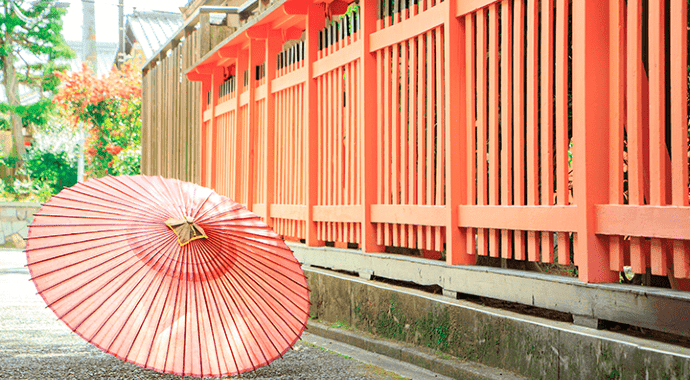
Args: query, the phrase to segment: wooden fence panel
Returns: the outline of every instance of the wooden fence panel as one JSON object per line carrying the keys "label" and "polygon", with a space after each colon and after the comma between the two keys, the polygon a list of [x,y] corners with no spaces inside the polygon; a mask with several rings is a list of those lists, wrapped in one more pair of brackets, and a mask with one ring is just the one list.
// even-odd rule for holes
{"label": "wooden fence panel", "polygon": [[[203,128],[202,150],[196,153],[203,182],[257,211],[281,236],[315,245],[333,241],[338,247],[357,243],[368,251],[383,251],[385,246],[422,250],[426,257],[441,258],[445,250],[447,263],[473,263],[475,255],[577,265],[581,281],[597,282],[616,281],[619,271],[630,264],[635,273],[673,274],[678,278],[690,278],[690,233],[684,218],[688,218],[688,139],[687,2],[628,0],[471,0],[369,2],[341,17],[345,10],[327,6],[287,7],[278,17],[286,17],[284,29],[250,28],[194,76],[205,84],[199,95],[216,92],[219,98],[195,102]],[[154,67],[145,78],[145,93],[167,107],[144,107],[144,120],[157,120],[171,107],[192,114],[165,95],[164,70],[180,70],[173,65]],[[150,138],[153,129],[144,129],[146,171],[183,171],[183,165],[174,162],[168,170],[159,158],[168,154],[164,140]],[[218,85],[218,74],[235,67],[238,83]],[[325,27],[319,22],[325,9],[332,19]],[[222,56],[236,48],[238,59]],[[247,57],[252,48],[265,55]],[[183,50],[195,43],[191,35]],[[168,128],[185,128],[173,122]],[[297,38],[278,48],[287,38]],[[183,148],[173,141],[173,151]]]}
{"label": "wooden fence panel", "polygon": [[156,66],[144,73],[143,79],[142,106],[142,152],[141,173],[149,175],[160,175],[197,183],[201,182],[201,138],[202,134],[201,97],[201,84],[186,80],[183,73],[199,59],[198,44],[198,32],[192,31],[186,33],[185,37],[167,52],[158,62]]}
{"label": "wooden fence panel", "polygon": [[317,238],[321,241],[335,242],[337,246],[347,247],[347,243],[360,243],[361,228],[358,217],[351,215],[352,220],[343,220],[343,209],[353,213],[362,203],[360,190],[361,166],[359,148],[361,144],[361,122],[357,113],[361,108],[361,100],[357,83],[360,68],[359,55],[357,12],[352,15],[332,22],[320,32],[320,48],[318,54],[318,60],[314,63],[319,103],[318,135],[319,155],[318,165],[319,187],[316,212],[314,218],[317,222]]}
{"label": "wooden fence panel", "polygon": [[[419,212],[433,214],[443,210],[445,204],[444,181],[446,160],[443,116],[445,112],[443,93],[444,89],[443,26],[438,26],[438,20],[428,16],[432,9],[440,4],[427,1],[403,9],[403,2],[395,2],[390,10],[387,3],[383,3],[385,16],[378,21],[377,30],[372,36],[372,53],[376,53],[377,67],[377,96],[378,112],[377,129],[378,205],[372,205],[372,221],[376,223],[378,244],[435,251],[443,251],[444,224],[428,225],[421,220],[410,224],[394,222],[387,216],[405,209],[415,209]],[[402,30],[419,30],[420,34],[406,36]],[[385,206],[386,213],[374,211],[381,206]],[[436,208],[426,208],[417,206],[436,206]],[[437,217],[429,215],[430,221]]]}
{"label": "wooden fence panel", "polygon": [[306,104],[304,100],[306,76],[305,62],[301,53],[304,48],[303,42],[279,52],[277,73],[272,85],[275,109],[274,140],[274,171],[275,175],[274,200],[270,213],[273,221],[273,227],[276,232],[290,239],[306,239],[306,191],[307,175],[305,162],[306,148]]}

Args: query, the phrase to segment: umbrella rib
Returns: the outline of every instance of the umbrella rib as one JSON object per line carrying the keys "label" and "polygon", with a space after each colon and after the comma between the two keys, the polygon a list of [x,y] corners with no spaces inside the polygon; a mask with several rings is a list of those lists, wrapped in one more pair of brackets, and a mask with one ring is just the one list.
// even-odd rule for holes
{"label": "umbrella rib", "polygon": [[[85,235],[96,233],[102,233],[114,231],[132,231],[132,228],[110,228],[112,229],[107,229],[87,231],[80,231],[57,234],[50,235],[32,236],[31,239],[26,240],[34,240],[51,238],[60,237],[72,236]],[[146,227],[159,227],[157,228],[148,228],[145,230],[138,230],[132,233],[149,232],[156,232],[157,230],[164,231],[159,225],[152,225],[150,224]],[[42,225],[38,225],[36,226],[31,226],[36,228],[47,227]],[[124,225],[116,224],[114,225],[119,226],[131,226],[131,224]],[[80,241],[76,242],[71,242],[68,244],[74,244],[79,243],[84,241]],[[41,249],[45,249],[43,248],[34,248],[31,250]],[[122,236],[120,235],[114,235],[108,237],[118,236]],[[55,245],[54,248],[61,245]],[[67,226],[72,227],[72,224]],[[106,227],[107,225],[101,225]]]}
{"label": "umbrella rib", "polygon": [[[103,290],[110,283],[106,283],[90,293],[87,297],[82,298],[81,302],[75,305],[62,315],[61,318],[75,310],[79,306],[89,299]],[[130,277],[121,286],[117,288],[104,299],[99,306],[82,320],[73,330],[75,330],[81,326],[85,320],[91,317],[103,304],[126,284],[127,284],[132,277]],[[152,256],[145,262],[139,262],[142,264],[134,271],[133,275],[137,273],[143,268],[147,266],[146,264],[152,260],[154,256]],[[74,290],[53,301],[49,306],[53,305],[61,300],[77,291],[79,289],[74,289]],[[110,269],[97,277],[99,277],[121,266],[129,260],[125,260],[125,261]],[[131,266],[123,270],[115,276],[117,278],[126,272]],[[96,279],[94,278],[86,283],[88,284]]]}
{"label": "umbrella rib", "polygon": [[[266,285],[277,291],[275,287],[263,279],[263,277],[258,275],[250,268],[245,267],[243,263],[236,261],[235,265],[242,265],[243,269],[247,270],[257,277],[261,278]],[[294,318],[299,322],[303,324],[303,322],[297,317],[286,307],[269,292],[266,293],[277,302],[286,311]],[[303,312],[307,314],[307,311],[303,310],[300,306],[296,305],[291,299],[286,297],[287,301],[291,303]],[[249,277],[257,286],[261,286],[261,284],[257,283],[255,277]],[[300,295],[296,293],[289,288],[287,289],[299,296]],[[224,261],[223,258],[218,258]]]}
{"label": "umbrella rib", "polygon": [[54,214],[50,214],[38,213],[33,216],[38,217],[38,216],[43,217],[53,217],[66,218],[64,217],[79,219],[90,219],[105,220],[124,221],[128,221],[131,219],[115,218],[104,217],[92,216],[74,215]]}
{"label": "umbrella rib", "polygon": [[[252,250],[252,248],[263,251],[265,253],[271,254],[272,252],[265,248],[250,244],[242,240],[238,240],[230,238],[234,244],[228,243],[229,246],[236,245],[240,245],[244,247],[248,250]],[[280,267],[288,271],[297,275],[303,274],[296,270],[279,263],[267,256],[260,256],[275,265]],[[294,282],[299,286],[304,287],[304,285],[298,283],[284,275],[282,272],[277,270],[272,267],[265,264],[266,263],[260,263],[270,269],[284,276]],[[293,264],[298,264],[297,260],[292,261],[285,257],[279,256],[281,255],[274,254],[274,256],[287,261]],[[292,252],[288,249],[290,248],[274,247],[287,252]],[[254,261],[259,261],[252,255],[248,257],[251,257]],[[213,232],[209,234],[210,237]]]}
{"label": "umbrella rib", "polygon": [[[180,215],[185,216],[184,211],[181,204],[181,200],[176,200],[172,198],[172,193],[168,187],[166,181],[161,181],[161,186],[165,187],[165,192],[161,191],[160,187],[155,185],[149,177],[144,176],[142,179],[149,183],[150,187],[156,191],[156,194],[150,194],[156,197],[156,199],[162,202],[167,202],[180,212]],[[150,193],[148,189],[145,190]],[[160,177],[153,177],[156,178],[162,178]]]}
{"label": "umbrella rib", "polygon": [[[275,291],[279,293],[277,288],[265,280],[255,272],[251,268],[245,267],[245,271],[246,270],[250,272],[254,275],[262,279],[264,283]],[[307,310],[302,309],[302,307],[298,305],[290,298],[286,296],[286,300],[301,311],[308,315]],[[293,314],[293,312],[281,304],[282,307],[294,318],[301,323],[303,323],[298,317]],[[280,303],[280,301],[274,297],[271,293],[266,293],[277,302]],[[260,286],[256,281],[253,276],[249,278],[256,284]],[[302,296],[290,289],[291,288],[286,288],[298,296]],[[301,298],[305,301],[307,299]],[[244,265],[241,266],[244,267]]]}
{"label": "umbrella rib", "polygon": [[[109,178],[119,183],[123,186],[130,190],[142,198],[134,198],[141,202],[143,198],[158,206],[164,206],[159,201],[161,200],[157,198],[145,187],[140,185],[140,189],[144,192],[148,194],[148,196],[146,196],[132,187],[122,179],[110,176]],[[116,188],[103,180],[102,184],[124,194],[122,190]],[[140,178],[150,183],[147,176],[141,175]],[[166,207],[160,207],[161,210],[166,210]]]}
{"label": "umbrella rib", "polygon": [[[87,258],[71,264],[58,268],[52,270],[33,277],[30,280],[34,280],[45,276],[83,263],[87,261],[107,254],[117,250],[119,247],[118,248],[110,249],[97,255],[93,256]],[[50,290],[50,289],[76,277],[77,276],[88,272],[108,263],[113,259],[121,256],[128,253],[131,250],[126,250],[112,258],[97,265],[87,269],[80,273],[67,278],[48,287],[42,290],[45,291]],[[142,245],[135,247],[138,248]]]}
{"label": "umbrella rib", "polygon": [[[126,354],[125,357],[129,357],[130,353],[134,346],[134,344],[138,338],[142,330],[143,326],[143,320],[136,333],[134,338],[131,342]],[[168,258],[172,262],[173,260],[172,255],[161,255],[161,257],[167,257],[160,265],[160,269],[168,262]],[[151,303],[147,309],[144,319],[145,322],[150,313],[153,305],[155,301],[155,297],[151,302]],[[154,281],[157,276],[153,276],[153,277],[149,283],[144,294],[150,289]],[[130,318],[132,317],[133,313],[130,313],[122,327],[123,330]],[[174,244],[170,244],[168,248],[167,252],[173,252]],[[158,285],[159,290],[165,277],[166,276],[162,276],[159,284]],[[143,298],[143,295],[137,302],[133,310],[139,305]],[[153,271],[153,267],[149,267],[149,272]],[[147,356],[147,360],[146,364],[148,364],[148,354]],[[136,283],[135,287],[139,285]],[[121,306],[119,304],[118,308]],[[113,342],[116,340],[114,338]],[[118,335],[122,330],[118,334]]]}
{"label": "umbrella rib", "polygon": [[[163,285],[164,281],[166,277],[170,277],[172,279],[169,286],[161,308],[161,313],[156,323],[156,327],[154,330],[154,334],[156,337],[161,324],[171,290],[174,279],[178,279],[179,283],[179,276],[169,276],[165,275],[162,279],[159,285],[159,291]],[[174,260],[171,255],[170,260],[174,265],[172,269],[172,274],[179,272],[182,266],[182,260]],[[151,342],[145,363],[145,367],[148,368],[148,364],[150,360],[153,347],[155,342],[155,338],[151,340]],[[182,250],[176,250],[174,256],[178,257],[182,254]],[[165,368],[167,361],[167,355],[168,351],[166,351],[166,359],[163,368]],[[165,273],[170,273],[170,267],[169,265],[168,270],[169,271]],[[179,269],[176,267],[179,263]],[[172,315],[174,317],[174,309]]]}
{"label": "umbrella rib", "polygon": [[[106,319],[92,336],[89,340],[90,342],[99,333],[122,306],[128,297],[124,297],[113,312]],[[171,257],[164,254],[160,254],[154,263],[153,266],[149,266],[149,272],[158,264],[161,258],[165,258],[161,264],[161,268],[169,258],[171,261]],[[121,329],[115,336],[111,341],[108,346],[109,351],[112,345],[118,338],[120,334],[129,320],[131,313],[127,318],[123,324]],[[150,281],[144,292],[144,294],[150,289],[151,285],[156,278],[156,276],[153,276]],[[145,262],[143,266],[134,273],[137,273],[152,260],[154,256],[151,256],[147,262]],[[134,289],[143,281],[145,277],[143,277],[134,285]],[[97,307],[92,314],[96,312],[96,311],[101,308],[107,299]],[[142,301],[143,297],[136,302],[134,309],[138,306],[141,301]],[[129,354],[129,350],[125,356],[125,361]],[[138,336],[138,332],[134,339],[135,341]],[[113,296],[115,292],[108,297],[109,298]],[[127,282],[130,280],[128,278]],[[87,317],[82,323],[87,319]],[[159,245],[163,245],[162,243]]]}
{"label": "umbrella rib", "polygon": [[[204,298],[204,306],[209,317],[209,324],[211,328],[211,335],[213,340],[214,348],[216,352],[216,356],[218,367],[219,374],[221,371],[220,355],[218,350],[219,342],[217,342],[216,337],[215,330],[213,324],[213,320],[211,317],[211,311],[209,307],[208,302],[206,302],[206,294],[202,285],[202,295]],[[190,251],[194,251],[194,246],[189,248]],[[206,285],[207,284],[210,286],[210,284],[207,279]],[[212,295],[215,304],[215,298],[212,293]],[[210,289],[210,292],[213,293],[212,289]],[[197,316],[198,319],[198,313]],[[201,347],[201,341],[200,344]]]}
{"label": "umbrella rib", "polygon": [[[202,208],[208,201],[213,194],[214,193],[210,193],[198,207],[195,214],[194,213],[193,218],[201,223],[203,223],[208,218],[204,218],[208,213],[218,208],[222,205],[229,203],[239,206],[233,209],[226,210],[221,213],[227,213],[236,211],[245,207],[236,202],[226,197],[221,196],[221,202],[214,204],[210,209],[204,210],[202,214],[198,213],[202,211]],[[217,214],[212,214],[212,216],[219,215]]]}
{"label": "umbrella rib", "polygon": [[[132,218],[137,217],[141,217],[142,214],[136,214],[130,213],[124,214],[110,211],[100,210],[95,210],[88,208],[83,208],[74,206],[51,204],[47,204],[44,208],[41,213],[37,214],[41,216],[51,208],[56,208],[61,209],[78,211],[85,212],[102,214],[119,216],[122,217],[128,217]],[[158,218],[154,219],[149,215],[146,216],[151,220],[158,220]]]}
{"label": "umbrella rib", "polygon": [[[268,361],[261,345],[254,335],[252,329],[249,325],[246,320],[243,319],[244,324],[247,329],[250,333],[254,341],[258,346],[260,351],[266,362]],[[198,255],[205,256],[209,259],[211,259],[207,254],[205,247],[201,245],[196,245],[199,249]],[[204,262],[202,261],[201,265],[210,270],[209,265],[209,261]],[[256,367],[251,359],[251,355],[247,352],[254,371],[258,368]],[[233,302],[239,311],[240,309],[238,303],[234,300],[233,296]],[[247,306],[245,301],[240,297],[244,304],[246,309],[249,310],[251,309]],[[220,268],[215,269],[217,270],[212,270],[212,272],[218,273]],[[245,344],[245,351],[246,349],[246,344],[243,339],[243,344]],[[212,253],[208,252],[209,256]]]}
{"label": "umbrella rib", "polygon": [[[201,223],[207,224],[213,222],[208,222],[209,219],[218,218],[241,210],[246,208],[242,205],[226,197],[223,197],[222,201],[214,205],[210,208],[204,211],[201,215],[197,215],[202,209],[197,210],[197,214],[195,214],[194,219]],[[211,215],[207,216],[210,212],[215,210],[221,206],[229,203],[234,208],[227,209]],[[210,196],[202,204],[202,205],[206,203]],[[235,220],[233,218],[228,220]]]}
{"label": "umbrella rib", "polygon": [[[161,314],[156,324],[156,328],[153,333],[157,333],[160,326],[165,308],[168,302],[168,298],[172,289],[174,280],[177,280],[177,290],[179,290],[180,276],[175,276],[171,275],[172,280],[170,282],[170,286],[168,286],[168,291],[163,302],[163,307],[161,307]],[[183,260],[173,260],[171,257],[171,261],[175,263],[172,274],[173,273],[181,272]],[[151,351],[153,351],[153,345],[156,339],[152,339],[148,354],[146,356],[145,366],[148,366],[149,361],[151,358]],[[177,306],[177,291],[175,294],[175,303],[173,306],[173,310],[171,314],[173,321],[175,318],[175,309]],[[163,362],[163,368],[166,368],[168,363],[168,355],[171,351],[168,349],[165,353],[165,359]],[[170,336],[168,340],[169,345],[172,338],[172,321],[170,326]],[[177,249],[176,254],[177,258],[182,255],[182,251]],[[159,286],[163,286],[163,280]],[[179,263],[179,271],[177,266]]]}
{"label": "umbrella rib", "polygon": [[[175,294],[175,301],[174,301],[172,313],[171,313],[173,321],[175,320],[175,317],[178,306],[178,302],[177,301],[179,297],[180,293],[180,284],[182,283],[182,279],[183,265],[182,260],[180,260],[180,275],[174,277],[177,278],[177,282]],[[170,332],[168,340],[169,344],[172,344],[173,332],[172,324],[171,322]],[[166,352],[166,356],[164,364],[164,368],[167,368],[167,365],[170,351],[169,348]],[[183,373],[184,371],[184,360],[183,362]],[[182,251],[179,252],[182,253]],[[186,315],[185,318],[186,321]],[[172,283],[171,286],[172,288]]]}
{"label": "umbrella rib", "polygon": [[[257,262],[266,268],[274,272],[295,283],[305,289],[309,289],[303,285],[296,282],[282,273],[276,269],[269,266],[264,263],[257,260],[251,255],[242,254],[243,252],[237,249],[230,246],[231,247],[227,247],[228,250],[233,252],[237,258],[241,260],[257,270],[262,270],[260,268],[250,262],[248,259],[252,259],[252,260]],[[217,248],[222,252],[225,247],[219,246],[214,241],[210,241],[206,244],[209,244]],[[296,295],[300,295],[291,289],[289,290],[293,291]],[[294,273],[299,275],[299,273],[293,272]]]}
{"label": "umbrella rib", "polygon": [[[127,240],[129,238],[124,238],[117,240],[99,245],[73,251],[43,259],[31,262],[30,265],[41,263],[60,258],[71,255],[77,253],[104,247],[117,243],[119,243]],[[94,238],[92,239],[82,240],[78,242],[74,242],[66,243],[44,247],[36,248],[28,248],[24,251],[28,253],[32,252],[49,249],[53,249],[59,247],[66,247],[71,245],[100,240],[105,238]],[[116,236],[139,235],[143,234],[144,231],[136,231],[129,234],[116,235]],[[57,236],[63,236],[62,234]],[[98,257],[99,255],[93,256]]]}
{"label": "umbrella rib", "polygon": [[[204,373],[201,337],[201,333],[202,329],[201,324],[200,317],[199,313],[200,309],[199,299],[197,286],[192,287],[195,303],[196,318],[197,324],[197,339],[199,354],[199,365],[201,369],[201,373]],[[194,271],[193,274],[194,281],[192,283],[193,285],[197,284],[197,271]],[[191,254],[189,258],[190,263],[194,259],[194,255],[191,251],[193,250],[189,249]]]}
{"label": "umbrella rib", "polygon": [[[261,311],[266,319],[272,324],[274,328],[285,341],[285,342],[289,344],[288,340],[284,337],[280,331],[275,325],[272,320],[265,312],[262,307],[258,304],[251,294],[247,293],[247,294],[252,301],[256,308]],[[280,351],[270,337],[261,323],[255,315],[251,313],[252,316],[265,335],[282,358]],[[234,275],[229,272],[225,272],[225,276],[220,279],[224,286],[223,286],[233,300],[237,307],[238,306],[231,294],[232,294],[223,280],[228,281],[227,275],[231,276],[235,282],[238,282]],[[220,270],[220,268],[217,264],[216,260],[210,260],[209,264]],[[243,298],[239,298],[244,304],[247,311],[252,309]],[[213,254],[206,248],[208,247],[202,245],[200,249],[209,253],[209,254]],[[261,350],[262,354],[268,363],[268,360],[262,348]],[[233,290],[236,289],[234,285],[230,284],[233,288]],[[255,341],[259,341],[254,337]],[[275,316],[278,316],[277,312]],[[266,304],[270,307],[272,306]]]}
{"label": "umbrella rib", "polygon": [[[126,207],[126,209],[105,204],[72,198],[62,192],[59,194],[54,196],[54,198],[77,203],[83,204],[87,204],[110,209],[115,210],[121,211],[127,213],[132,213],[138,215],[142,215],[151,216],[150,214],[142,212],[141,207],[137,207],[131,206],[127,203],[123,203],[121,198],[119,203],[113,200],[109,200],[88,195],[72,189],[69,190],[76,193],[81,194],[86,197],[88,196],[107,203]],[[161,218],[165,217],[164,213],[159,213]],[[150,210],[155,212],[155,209]]]}
{"label": "umbrella rib", "polygon": [[[101,181],[100,183],[110,188],[123,195],[129,199],[135,204],[139,204],[143,205],[146,204],[141,198],[133,197],[132,195],[112,186],[104,181]],[[151,208],[157,212],[164,218],[168,217],[163,208]],[[83,186],[97,192],[99,194],[105,194],[103,191],[92,187],[88,184],[84,182]],[[115,181],[120,183],[124,186],[129,188],[129,186],[126,186],[122,181]],[[131,191],[137,192],[130,188]],[[72,189],[73,191],[77,191],[73,188]],[[101,199],[98,196],[97,199]],[[160,213],[157,211],[160,210]],[[109,177],[114,178],[115,177]],[[110,193],[105,193],[106,194]]]}
{"label": "umbrella rib", "polygon": [[[239,306],[232,293],[237,293],[237,292],[233,285],[233,291],[227,288],[227,284],[223,281],[224,277],[219,277],[219,281],[223,286],[219,288],[220,295],[222,298],[232,321],[235,326],[238,326],[234,318],[232,310],[229,309],[229,304],[227,297],[230,297],[230,300],[239,312],[240,310]],[[221,320],[226,340],[230,339],[224,325]],[[233,356],[233,361],[235,361],[235,365],[239,372],[239,367],[236,361],[235,356],[233,351],[231,349],[231,353]],[[225,289],[225,293],[223,292],[223,288]]]}
{"label": "umbrella rib", "polygon": [[[254,371],[256,370],[256,367],[247,348],[247,344],[244,340],[243,335],[238,333],[239,338],[243,348],[244,348],[245,352]],[[238,331],[239,333],[239,326],[238,322],[235,318],[231,312],[230,315],[233,323]],[[239,313],[242,313],[237,303],[231,295],[233,302]],[[251,330],[246,322],[247,321],[243,321],[246,328],[251,332]],[[238,366],[238,368],[238,374],[240,371]]]}

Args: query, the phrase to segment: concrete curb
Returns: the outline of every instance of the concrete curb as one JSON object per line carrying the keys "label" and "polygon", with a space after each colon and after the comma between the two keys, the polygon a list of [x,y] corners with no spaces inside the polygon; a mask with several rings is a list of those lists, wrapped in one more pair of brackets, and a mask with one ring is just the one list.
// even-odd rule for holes
{"label": "concrete curb", "polygon": [[318,322],[308,321],[307,325],[309,333],[351,345],[365,350],[390,357],[394,359],[421,367],[442,375],[457,379],[494,379],[513,380],[526,379],[515,374],[476,363],[464,362],[459,360],[445,359],[422,351],[413,347],[378,339],[373,339],[356,332],[327,326]]}

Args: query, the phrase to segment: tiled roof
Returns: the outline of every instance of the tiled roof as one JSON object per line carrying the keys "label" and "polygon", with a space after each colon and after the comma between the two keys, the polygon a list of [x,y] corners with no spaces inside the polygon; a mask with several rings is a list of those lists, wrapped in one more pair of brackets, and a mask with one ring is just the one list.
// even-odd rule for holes
{"label": "tiled roof", "polygon": [[167,43],[171,36],[175,34],[183,24],[183,19],[181,14],[177,13],[158,11],[137,11],[136,8],[132,14],[127,16],[127,29],[131,30],[136,41],[140,44],[145,56],[147,60],[163,46]]}
{"label": "tiled roof", "polygon": [[[115,56],[118,49],[118,44],[113,42],[97,42],[96,50],[97,52],[97,65],[96,72],[99,77],[105,75],[111,71]],[[71,67],[70,71],[80,71],[84,60],[83,50],[81,41],[67,41],[67,43],[75,53],[76,57],[69,62]]]}

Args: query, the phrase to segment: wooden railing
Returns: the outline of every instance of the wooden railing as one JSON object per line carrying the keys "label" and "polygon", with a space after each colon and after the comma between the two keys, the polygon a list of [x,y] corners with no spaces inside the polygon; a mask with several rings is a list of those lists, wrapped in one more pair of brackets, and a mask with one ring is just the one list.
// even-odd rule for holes
{"label": "wooden railing", "polygon": [[[617,282],[625,264],[641,274],[650,266],[652,273],[690,279],[688,183],[688,142],[687,1],[649,2],[649,10],[642,9],[642,0],[446,0],[360,1],[357,9],[340,18],[349,5],[336,0],[327,6],[304,0],[291,0],[278,4],[260,19],[211,51],[186,74],[190,80],[201,81],[212,102],[204,104],[201,156],[201,182],[242,203],[264,218],[278,233],[313,246],[331,242],[343,247],[355,245],[366,252],[382,252],[387,245],[441,253],[449,264],[474,264],[478,255],[563,264],[576,264],[581,282]],[[228,72],[239,73],[250,72],[247,83],[237,81],[229,95],[218,96]],[[324,14],[333,20],[325,25]]]}

